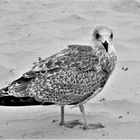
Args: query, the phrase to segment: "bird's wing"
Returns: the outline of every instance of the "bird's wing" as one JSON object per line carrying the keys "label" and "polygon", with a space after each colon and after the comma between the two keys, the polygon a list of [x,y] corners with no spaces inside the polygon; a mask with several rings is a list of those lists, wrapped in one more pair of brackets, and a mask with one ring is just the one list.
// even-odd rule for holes
{"label": "bird's wing", "polygon": [[46,102],[53,102],[57,104],[71,104],[75,102],[79,102],[90,96],[94,91],[100,87],[103,87],[105,80],[106,80],[105,73],[102,69],[100,62],[100,57],[96,55],[96,53],[92,48],[91,46],[71,45],[72,46],[68,46],[68,49],[49,58],[44,61],[43,62],[43,66],[41,61],[41,66],[42,64],[41,69],[46,70],[46,71],[43,75],[39,77],[34,79],[30,84],[28,88],[28,93],[30,93],[30,96],[35,96],[35,97],[37,101]]}
{"label": "bird's wing", "polygon": [[1,92],[4,93],[0,95],[1,96],[7,96],[11,95],[9,96],[24,97],[28,97],[28,93],[26,91],[28,87],[28,85],[31,81],[42,73],[44,72],[41,71],[37,72],[31,71],[28,72],[23,74],[20,78],[15,80],[10,84],[9,83],[8,87],[1,89]]}
{"label": "bird's wing", "polygon": [[73,45],[72,45],[67,48],[59,53],[56,54],[43,60],[39,58],[39,62],[35,63],[31,71],[27,72],[20,78],[12,82],[8,87],[4,89],[4,91],[3,96],[5,93],[9,96],[22,97],[34,97],[37,101],[54,103],[59,104],[68,104],[77,103],[89,97],[98,87],[102,86],[104,73],[102,72],[102,68],[100,63],[99,56],[97,56],[95,51],[93,50],[91,46]]}
{"label": "bird's wing", "polygon": [[[42,60],[43,59],[39,58],[39,61],[35,63],[32,69],[32,71],[52,71],[50,70],[58,69],[62,68],[62,69],[70,67],[78,67],[82,69],[87,69],[91,66],[96,66],[95,63],[98,63],[99,61],[98,59],[93,52],[92,48],[91,46],[79,45],[69,45],[67,48],[58,53],[47,58]],[[89,58],[94,59],[94,61],[90,60],[89,59]],[[90,64],[92,61],[94,64]]]}
{"label": "bird's wing", "polygon": [[8,96],[23,97],[28,97],[29,95],[29,93],[27,91],[28,86],[32,80],[42,75],[46,72],[52,71],[56,71],[60,66],[61,65],[61,61],[57,61],[62,57],[64,58],[69,52],[70,49],[68,48],[66,49],[61,51],[61,52],[56,54],[52,56],[42,60],[43,59],[39,58],[39,61],[35,63],[34,64],[34,65],[31,70],[23,74],[19,79],[15,80],[10,84],[9,85],[9,86],[0,90],[0,97],[4,96]]}
{"label": "bird's wing", "polygon": [[25,97],[28,97],[29,95],[27,91],[28,86],[32,80],[38,77],[43,74],[47,71],[49,72],[49,71],[53,72],[51,71],[56,71],[60,66],[62,62],[63,61],[59,61],[60,58],[64,59],[64,57],[66,57],[70,52],[69,53],[70,48],[68,48],[66,49],[61,51],[61,52],[51,56],[51,57],[46,58],[42,60],[43,59],[39,58],[39,61],[34,63],[34,65],[31,70],[23,74],[20,78],[15,80],[6,87],[7,88],[0,89],[0,97],[7,96]]}
{"label": "bird's wing", "polygon": [[70,53],[70,48],[67,48],[63,50],[58,53],[55,54],[51,56],[44,59],[39,58],[41,57],[38,58],[38,62],[34,62],[33,64],[34,64],[32,68],[32,71],[36,71],[34,72],[39,71],[46,71],[55,69],[61,66],[63,61],[61,61],[61,60],[66,58]]}

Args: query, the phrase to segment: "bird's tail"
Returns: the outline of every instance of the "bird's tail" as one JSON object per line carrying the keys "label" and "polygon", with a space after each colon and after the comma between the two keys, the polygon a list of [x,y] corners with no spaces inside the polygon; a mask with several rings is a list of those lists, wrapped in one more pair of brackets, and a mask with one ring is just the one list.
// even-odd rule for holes
{"label": "bird's tail", "polygon": [[26,106],[41,105],[52,105],[55,103],[47,102],[43,103],[43,104],[40,102],[36,101],[34,97],[17,97],[10,95],[8,95],[7,90],[8,92],[8,87],[0,89],[0,106]]}
{"label": "bird's tail", "polygon": [[41,103],[37,101],[32,97],[17,97],[10,95],[8,95],[8,87],[7,87],[0,89],[0,105],[3,106],[23,106],[36,105],[40,105]]}
{"label": "bird's tail", "polygon": [[[38,76],[39,72],[34,72],[30,71],[26,73],[23,76],[18,79],[14,81],[7,87],[0,89],[0,105],[7,106],[22,106],[37,105],[41,105],[42,103],[38,101],[35,100],[35,97],[31,97],[27,94],[26,94],[28,86],[32,79]],[[55,103],[45,102],[47,103],[43,103],[43,105],[51,105]],[[12,92],[10,91],[9,92],[9,88],[11,91],[11,88],[15,94],[8,94]],[[17,95],[19,96],[16,96]]]}
{"label": "bird's tail", "polygon": [[[55,103],[47,102],[42,104],[41,102],[36,101],[34,97],[28,97],[30,96],[24,97],[18,97],[11,95],[8,94],[8,88],[10,87],[7,87],[0,89],[0,106],[23,106],[38,105],[51,105]],[[18,79],[13,82],[12,83],[13,86],[17,83],[20,85],[15,88],[15,92],[20,94],[21,92],[22,94],[26,92],[27,85],[29,84],[29,79],[26,79],[22,77]]]}

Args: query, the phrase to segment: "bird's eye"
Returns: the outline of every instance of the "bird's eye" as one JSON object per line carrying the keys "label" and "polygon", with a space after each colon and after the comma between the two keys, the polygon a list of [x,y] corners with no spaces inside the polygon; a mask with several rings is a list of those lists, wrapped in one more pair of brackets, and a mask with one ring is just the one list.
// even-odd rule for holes
{"label": "bird's eye", "polygon": [[113,34],[111,32],[110,38],[113,39]]}
{"label": "bird's eye", "polygon": [[100,36],[97,32],[95,36],[97,40],[98,39],[99,39]]}

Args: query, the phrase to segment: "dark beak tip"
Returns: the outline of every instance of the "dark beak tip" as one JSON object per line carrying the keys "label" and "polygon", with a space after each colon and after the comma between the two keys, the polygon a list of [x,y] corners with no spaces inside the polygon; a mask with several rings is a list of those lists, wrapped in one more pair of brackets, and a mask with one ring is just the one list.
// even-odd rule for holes
{"label": "dark beak tip", "polygon": [[108,52],[108,42],[106,41],[103,43],[102,43],[106,51]]}

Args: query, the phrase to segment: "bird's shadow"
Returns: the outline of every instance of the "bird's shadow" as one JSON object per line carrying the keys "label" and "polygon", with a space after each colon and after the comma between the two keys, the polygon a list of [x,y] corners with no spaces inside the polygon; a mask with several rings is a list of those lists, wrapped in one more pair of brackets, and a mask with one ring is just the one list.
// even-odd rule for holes
{"label": "bird's shadow", "polygon": [[[65,124],[63,126],[67,128],[71,128],[71,129],[75,127],[77,127],[83,130],[87,130],[83,124],[80,120],[73,120],[71,121],[65,122]],[[105,126],[104,126],[100,123],[96,123],[98,124],[88,124],[89,126],[89,130],[94,130],[102,128],[105,128]]]}

